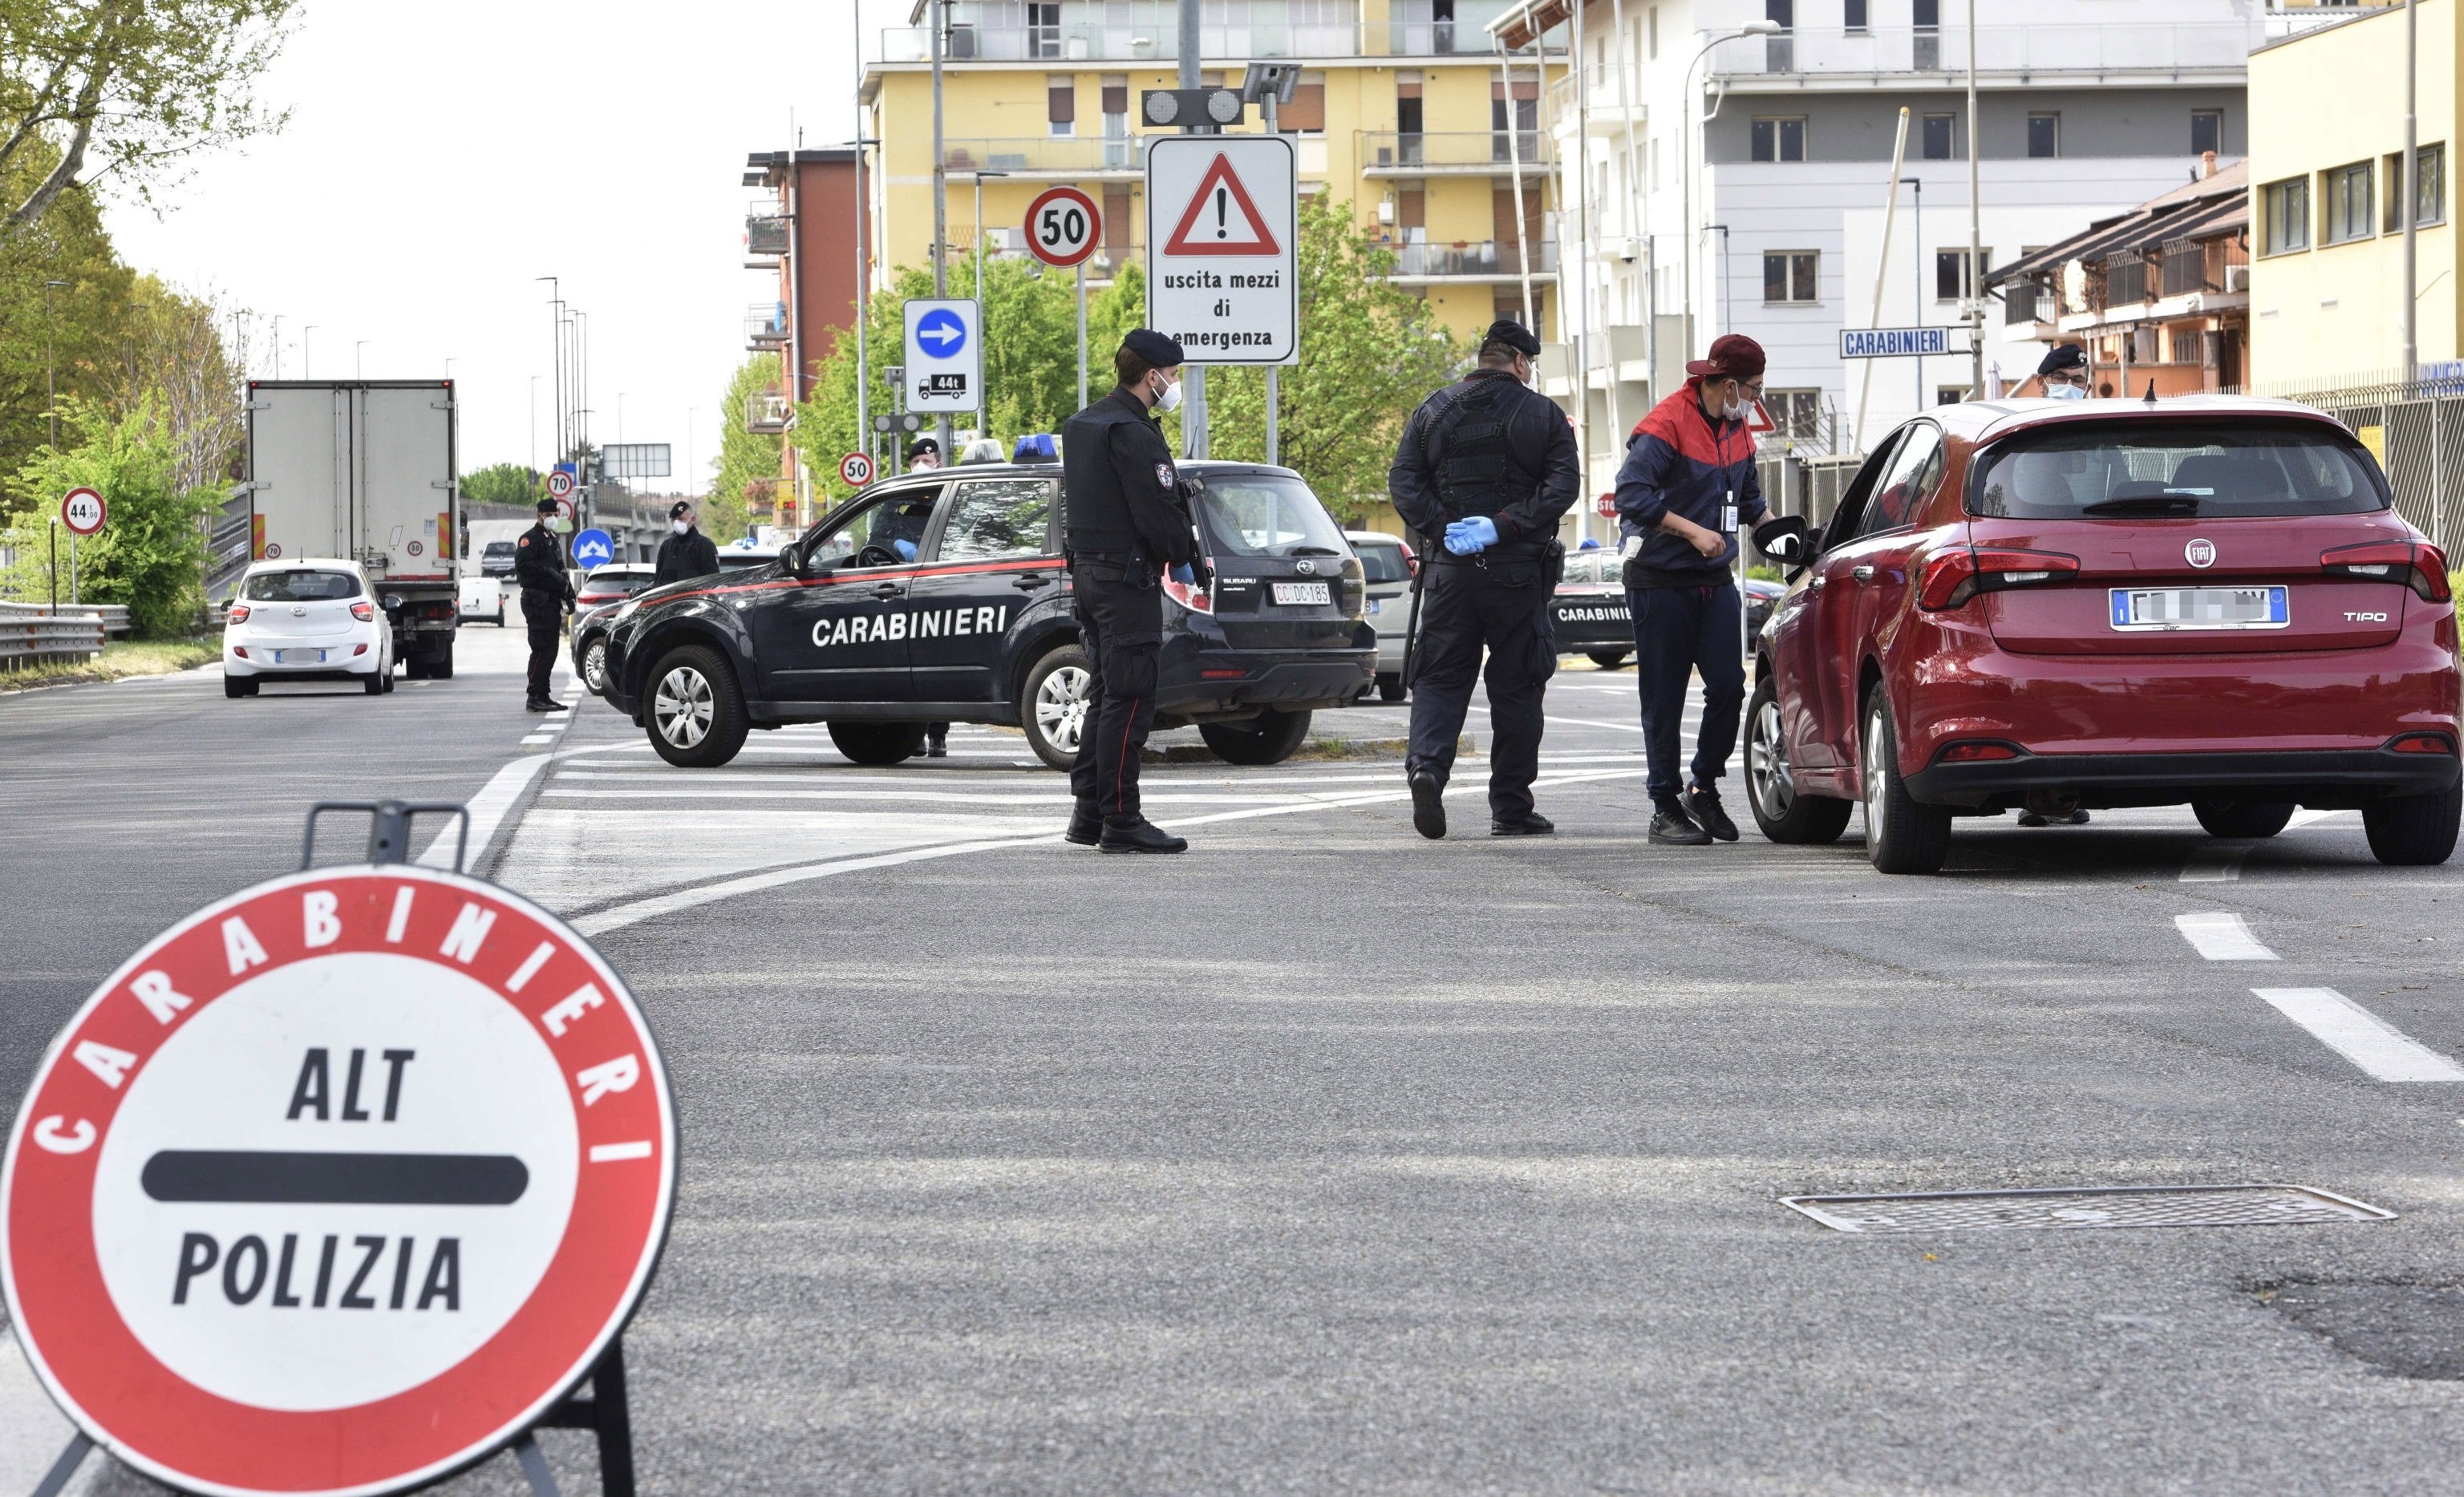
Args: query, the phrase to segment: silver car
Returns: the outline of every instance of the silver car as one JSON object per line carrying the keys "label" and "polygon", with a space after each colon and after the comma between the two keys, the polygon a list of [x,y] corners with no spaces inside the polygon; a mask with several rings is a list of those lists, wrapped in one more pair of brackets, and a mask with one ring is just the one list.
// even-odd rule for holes
{"label": "silver car", "polygon": [[1344,534],[1363,567],[1365,584],[1364,619],[1375,628],[1377,640],[1375,689],[1380,700],[1397,703],[1406,697],[1401,676],[1410,614],[1412,586],[1420,562],[1403,538],[1384,532],[1348,530]]}

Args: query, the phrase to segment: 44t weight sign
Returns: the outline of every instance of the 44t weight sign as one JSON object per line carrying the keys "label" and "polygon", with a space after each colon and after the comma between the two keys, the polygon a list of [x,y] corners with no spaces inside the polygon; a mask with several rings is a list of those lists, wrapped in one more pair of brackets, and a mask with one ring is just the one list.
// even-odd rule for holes
{"label": "44t weight sign", "polygon": [[1030,251],[1044,263],[1058,268],[1075,267],[1090,257],[1099,243],[1103,226],[1100,212],[1090,196],[1074,187],[1057,186],[1039,194],[1029,206],[1025,229]]}
{"label": "44t weight sign", "polygon": [[639,1300],[664,1241],[674,1191],[676,1124],[656,1045],[621,979],[561,922],[497,886],[442,871],[390,864],[314,869],[254,886],[197,913],[145,945],[100,987],[54,1043],[19,1110],[0,1181],[0,1278],[18,1337],[48,1391],[82,1430],[123,1461],[186,1490],[215,1493],[400,1492],[483,1458],[523,1432],[596,1364]]}

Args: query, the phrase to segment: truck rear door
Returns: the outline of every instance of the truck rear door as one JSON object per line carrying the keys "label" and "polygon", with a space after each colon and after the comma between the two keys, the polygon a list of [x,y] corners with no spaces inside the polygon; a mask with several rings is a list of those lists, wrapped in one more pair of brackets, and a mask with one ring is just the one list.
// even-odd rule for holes
{"label": "truck rear door", "polygon": [[348,392],[332,386],[252,386],[248,425],[253,515],[252,558],[348,557],[352,554],[347,519],[351,474],[352,408]]}
{"label": "truck rear door", "polygon": [[371,385],[358,392],[360,410],[354,458],[360,496],[356,556],[385,581],[451,580],[453,551],[453,439],[451,385],[439,382]]}

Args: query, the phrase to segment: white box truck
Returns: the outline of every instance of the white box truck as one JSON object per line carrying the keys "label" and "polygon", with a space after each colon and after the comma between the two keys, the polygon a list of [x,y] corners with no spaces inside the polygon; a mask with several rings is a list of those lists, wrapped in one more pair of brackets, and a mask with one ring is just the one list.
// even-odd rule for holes
{"label": "white box truck", "polygon": [[374,581],[395,633],[396,657],[411,678],[450,678],[459,612],[455,563],[464,540],[457,468],[454,388],[451,380],[252,380],[248,400],[248,482],[252,514],[252,552],[254,558],[336,557],[361,561]]}

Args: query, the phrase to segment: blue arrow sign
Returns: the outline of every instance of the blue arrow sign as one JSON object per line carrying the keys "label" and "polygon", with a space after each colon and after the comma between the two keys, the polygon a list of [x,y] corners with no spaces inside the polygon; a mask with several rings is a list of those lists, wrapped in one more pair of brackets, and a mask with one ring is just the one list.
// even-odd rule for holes
{"label": "blue arrow sign", "polygon": [[575,563],[583,568],[592,568],[611,562],[615,553],[612,539],[606,532],[596,528],[581,531],[572,541],[572,553]]}
{"label": "blue arrow sign", "polygon": [[965,347],[967,336],[964,321],[956,312],[945,308],[932,311],[919,319],[916,325],[916,339],[925,353],[934,358],[945,359],[954,358]]}

